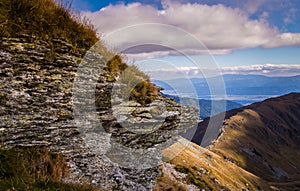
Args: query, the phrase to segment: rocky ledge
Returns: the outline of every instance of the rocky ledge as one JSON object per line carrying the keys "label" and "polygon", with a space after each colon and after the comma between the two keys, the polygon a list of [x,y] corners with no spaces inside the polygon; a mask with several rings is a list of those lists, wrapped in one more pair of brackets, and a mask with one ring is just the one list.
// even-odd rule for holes
{"label": "rocky ledge", "polygon": [[[129,164],[135,164],[132,160],[141,159],[127,157],[129,166],[120,165],[117,159],[124,156],[129,156],[137,150],[144,153],[135,156],[147,158],[147,153],[160,159],[159,151],[177,140],[173,138],[180,132],[194,125],[197,120],[197,111],[193,108],[179,105],[172,100],[159,95],[153,103],[143,106],[132,101],[118,101],[118,95],[112,105],[111,92],[114,87],[124,85],[117,82],[117,76],[109,72],[104,65],[96,85],[95,103],[97,107],[93,121],[101,126],[88,131],[84,129],[87,125],[77,121],[74,115],[74,106],[79,107],[85,103],[73,97],[74,81],[77,75],[78,68],[86,51],[76,49],[70,44],[58,39],[53,39],[46,42],[34,37],[24,35],[17,38],[1,38],[0,44],[0,146],[9,148],[38,146],[45,147],[51,151],[62,153],[68,160],[68,164],[71,176],[64,177],[64,181],[77,182],[87,182],[111,190],[151,190],[159,173],[158,167],[154,165],[147,168],[132,168]],[[143,165],[143,160],[139,160],[139,164]],[[77,93],[86,94],[79,91]]]}

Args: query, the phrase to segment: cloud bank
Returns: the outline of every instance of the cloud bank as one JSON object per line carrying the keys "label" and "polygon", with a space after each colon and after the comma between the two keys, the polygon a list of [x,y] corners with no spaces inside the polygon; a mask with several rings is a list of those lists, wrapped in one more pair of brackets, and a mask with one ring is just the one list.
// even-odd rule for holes
{"label": "cloud bank", "polygon": [[[223,74],[242,74],[247,75],[251,74],[255,75],[274,76],[291,76],[300,75],[300,65],[278,64],[267,64],[263,65],[254,65],[244,66],[224,67],[220,68],[220,73],[216,73],[216,75]],[[199,68],[193,67],[179,67],[175,69],[161,69],[144,71],[152,77],[150,78],[157,79],[162,79],[163,76],[164,78],[165,79],[171,79],[184,77],[187,78],[201,78],[203,77],[202,72]],[[205,69],[203,70],[207,70],[209,69]]]}
{"label": "cloud bank", "polygon": [[[170,1],[163,1],[163,8],[160,10],[152,6],[138,3],[110,5],[95,12],[84,12],[84,16],[91,20],[100,34],[105,35],[119,29],[133,25],[145,23],[158,23],[170,25],[183,29],[198,39],[214,54],[225,54],[237,49],[257,47],[271,48],[285,46],[295,46],[300,45],[300,33],[282,33],[275,27],[271,27],[266,20],[263,14],[261,18],[254,20],[249,18],[249,12],[253,12],[255,7],[249,8],[248,12],[238,8],[227,7],[221,4],[212,6],[194,3],[182,3]],[[175,42],[174,46],[180,50],[184,50],[190,54],[203,54],[203,50],[196,49],[191,43],[187,43],[179,37],[166,34],[162,31],[157,31],[158,35],[152,36],[147,36],[147,31],[133,31],[131,41],[134,40],[138,42],[141,38],[147,38],[158,44],[161,41],[168,39]],[[159,55],[167,55],[172,53],[168,50],[154,50],[148,49],[143,52],[136,52],[136,54],[152,56]],[[135,55],[135,52],[130,53]]]}

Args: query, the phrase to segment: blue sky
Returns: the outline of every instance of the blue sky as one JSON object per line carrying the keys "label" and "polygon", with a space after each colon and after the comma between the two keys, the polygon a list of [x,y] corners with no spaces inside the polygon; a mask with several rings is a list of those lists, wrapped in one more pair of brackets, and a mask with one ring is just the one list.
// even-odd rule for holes
{"label": "blue sky", "polygon": [[[291,65],[291,70],[284,70],[282,75],[290,75],[285,72],[295,71],[289,74],[291,75],[298,74],[300,63],[300,5],[298,0],[246,0],[242,1],[238,0],[166,0],[160,1],[156,0],[128,1],[114,1],[92,0],[85,1],[77,0],[73,0],[73,8],[82,12],[86,17],[90,19],[100,33],[104,35],[120,28],[136,24],[155,22],[171,25],[182,28],[202,41],[212,53],[217,63],[221,68],[258,65],[263,66],[271,66],[270,71],[275,64],[279,73],[278,66],[284,66]],[[178,56],[167,55],[165,50],[164,54],[153,55],[165,61],[171,61],[181,66],[185,65],[184,59]],[[185,46],[179,46],[189,51],[196,47]],[[193,49],[193,58],[202,54]],[[135,58],[138,60],[143,56],[139,56]],[[269,74],[274,76],[274,71]],[[152,40],[157,42],[157,38]],[[147,56],[151,55],[149,51]],[[175,14],[171,11],[175,10]],[[186,66],[190,65],[186,62]]]}
{"label": "blue sky", "polygon": [[[262,4],[258,3],[257,7],[255,12],[251,14],[251,18],[258,18],[262,13],[267,11],[269,14],[270,20],[269,18],[269,23],[276,26],[282,30],[286,30],[292,32],[300,32],[300,5],[298,0],[283,0],[275,1],[269,0],[267,1],[263,0],[259,0]],[[94,0],[73,0],[73,8],[80,11],[97,11],[104,7],[105,7],[111,4],[117,4],[122,3],[127,4],[135,2],[139,2],[143,4],[151,5],[161,9],[162,5],[161,6],[161,1],[157,0],[144,0],[136,1],[132,0],[122,1],[116,1]],[[182,0],[179,2],[185,2],[207,4],[207,5],[222,4],[231,7],[237,7],[242,8],[246,7],[246,1],[236,0]],[[290,19],[290,21],[285,22],[285,19]],[[257,0],[254,0],[255,3]]]}

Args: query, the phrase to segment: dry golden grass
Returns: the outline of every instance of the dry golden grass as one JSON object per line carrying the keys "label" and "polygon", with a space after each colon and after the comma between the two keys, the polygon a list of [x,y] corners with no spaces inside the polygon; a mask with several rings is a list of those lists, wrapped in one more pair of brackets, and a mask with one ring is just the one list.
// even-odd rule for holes
{"label": "dry golden grass", "polygon": [[52,153],[43,148],[35,147],[26,148],[15,150],[8,149],[4,149],[0,148],[0,191],[17,190],[26,190],[41,191],[50,190],[48,191],[57,190],[82,191],[94,191],[97,189],[89,185],[83,185],[67,184],[62,182],[62,176],[68,176],[68,169],[65,162],[66,162],[65,158],[61,154]]}
{"label": "dry golden grass", "polygon": [[125,63],[123,61],[121,56],[117,55],[112,58],[112,59],[108,61],[107,67],[108,71],[109,71],[116,74],[120,76],[120,82],[127,85],[122,90],[122,95],[126,96],[126,95],[130,94],[129,99],[132,100],[136,101],[141,104],[144,105],[152,102],[158,94],[158,90],[155,85],[150,82],[150,80],[149,76],[144,73],[140,70],[139,70],[137,66],[133,65],[129,66]]}
{"label": "dry golden grass", "polygon": [[300,166],[300,152],[299,147],[300,141],[299,136],[300,94],[292,93],[287,95],[276,98],[269,99],[261,103],[257,103],[243,108],[236,112],[226,120],[223,126],[224,131],[211,148],[213,152],[236,163],[240,167],[254,174],[272,185],[274,189],[278,188],[284,190],[296,190],[300,188],[299,180],[300,176],[299,172]]}
{"label": "dry golden grass", "polygon": [[[218,190],[222,189],[229,190],[234,190],[236,191],[249,188],[252,190],[257,190],[259,186],[262,190],[271,190],[269,186],[260,178],[252,174],[240,167],[233,163],[229,162],[219,155],[212,152],[197,145],[186,140],[181,140],[170,147],[164,150],[163,154],[165,158],[171,158],[175,156],[173,155],[178,155],[169,162],[179,167],[183,167],[188,169],[188,171],[194,175],[192,178],[200,181],[207,186],[206,190],[210,190],[208,188],[212,190]],[[163,185],[173,185],[171,180],[175,177],[166,177],[164,174],[158,181],[156,188],[157,189]],[[180,182],[185,182],[185,184],[194,184],[194,182],[187,179]]]}
{"label": "dry golden grass", "polygon": [[[179,183],[175,181],[166,174],[163,173],[157,180],[157,184],[156,185],[153,189],[153,191],[189,191],[184,186]],[[161,170],[163,170],[162,168]]]}
{"label": "dry golden grass", "polygon": [[69,10],[65,7],[57,3],[53,0],[0,0],[0,36],[9,37],[15,37],[21,34],[33,35],[45,40],[56,38],[59,39],[63,39],[77,47],[82,48],[89,48],[97,42],[98,40],[96,33],[92,25],[86,20],[77,15],[78,16],[71,15]]}

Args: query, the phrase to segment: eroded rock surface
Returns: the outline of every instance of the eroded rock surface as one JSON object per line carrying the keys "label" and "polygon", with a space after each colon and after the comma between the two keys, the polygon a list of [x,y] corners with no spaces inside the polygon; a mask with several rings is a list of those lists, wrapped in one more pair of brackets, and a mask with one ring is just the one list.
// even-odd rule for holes
{"label": "eroded rock surface", "polygon": [[[98,129],[93,128],[87,134],[82,127],[88,124],[77,123],[74,117],[74,100],[79,107],[80,103],[73,99],[74,80],[79,66],[86,51],[82,50],[76,50],[69,44],[61,40],[53,39],[48,42],[40,41],[37,37],[21,36],[17,38],[1,38],[0,44],[0,146],[5,147],[18,147],[43,146],[54,152],[60,152],[68,158],[68,164],[71,173],[71,177],[65,177],[65,181],[78,182],[88,182],[112,190],[151,190],[159,173],[158,167],[154,166],[147,169],[135,169],[121,166],[105,153],[115,143],[122,145],[127,150],[124,154],[130,155],[131,150],[142,149],[151,153],[156,146],[163,143],[167,145],[167,141],[178,133],[194,125],[197,120],[197,113],[195,109],[176,104],[173,100],[165,98],[159,95],[155,103],[145,106],[137,105],[133,101],[119,102],[115,108],[111,103],[111,91],[115,84],[117,76],[105,70],[105,64],[97,80],[95,101],[97,108],[94,120],[95,124],[101,124],[102,128]],[[165,104],[164,109],[160,108],[160,101]],[[86,92],[82,92],[83,99],[89,99],[84,96]],[[158,154],[157,150],[152,154]]]}

